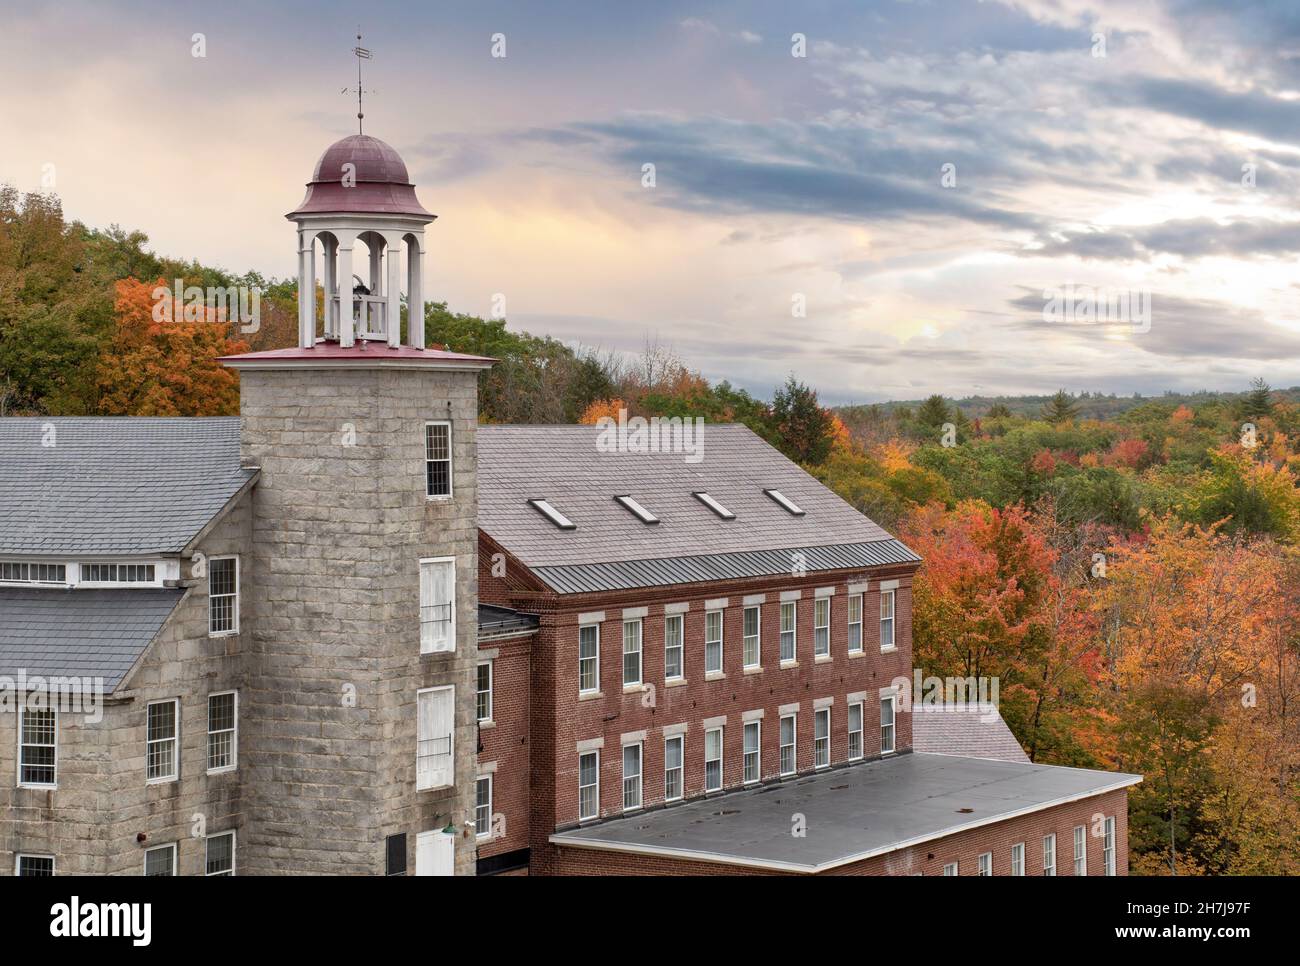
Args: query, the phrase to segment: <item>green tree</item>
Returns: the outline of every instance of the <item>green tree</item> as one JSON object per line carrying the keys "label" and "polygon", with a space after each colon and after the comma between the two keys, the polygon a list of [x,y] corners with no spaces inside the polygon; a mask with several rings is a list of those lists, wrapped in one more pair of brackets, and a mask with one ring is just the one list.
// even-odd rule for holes
{"label": "green tree", "polygon": [[1272,390],[1266,381],[1261,378],[1257,378],[1252,381],[1251,388],[1240,400],[1238,411],[1240,418],[1247,420],[1257,420],[1272,413],[1274,406],[1272,399]]}
{"label": "green tree", "polygon": [[778,435],[780,449],[793,460],[808,465],[820,465],[829,456],[833,443],[834,419],[831,413],[819,405],[816,391],[799,382],[791,374],[784,386],[777,389],[773,397],[772,412],[773,423]]}
{"label": "green tree", "polygon": [[1061,388],[1042,406],[1042,418],[1055,426],[1073,421],[1078,413],[1078,408],[1072,398],[1065,390]]}

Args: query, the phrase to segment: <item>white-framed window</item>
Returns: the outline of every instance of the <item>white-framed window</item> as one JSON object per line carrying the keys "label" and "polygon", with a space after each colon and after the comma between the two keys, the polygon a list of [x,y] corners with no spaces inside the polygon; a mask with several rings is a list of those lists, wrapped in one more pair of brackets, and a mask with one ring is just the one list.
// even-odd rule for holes
{"label": "white-framed window", "polygon": [[821,708],[814,711],[814,763],[816,768],[822,768],[830,766],[830,708]]}
{"label": "white-framed window", "polygon": [[18,785],[24,787],[52,788],[57,786],[58,715],[55,709],[34,709],[22,707],[19,716],[19,754]]}
{"label": "white-framed window", "polygon": [[420,559],[420,653],[454,652],[456,646],[455,557]]}
{"label": "white-framed window", "polygon": [[122,583],[145,584],[156,584],[157,564],[93,562],[79,564],[79,584],[113,584]]}
{"label": "white-framed window", "polygon": [[830,655],[830,636],[829,632],[831,599],[827,596],[814,599],[814,657],[821,657]]}
{"label": "white-framed window", "polygon": [[952,862],[944,865],[942,874],[945,876],[958,876],[959,872],[959,866],[958,862]]}
{"label": "white-framed window", "polygon": [[681,680],[684,676],[683,614],[675,614],[665,617],[665,680]]}
{"label": "white-framed window", "polygon": [[797,716],[793,714],[780,717],[779,724],[779,774],[783,776],[794,775],[797,770],[797,749],[796,745],[797,725]]}
{"label": "white-framed window", "polygon": [[1104,876],[1116,876],[1116,863],[1115,818],[1111,816],[1104,819],[1103,830],[1103,848]]}
{"label": "white-framed window", "polygon": [[720,791],[723,785],[723,728],[714,728],[705,731],[705,792]]}
{"label": "white-framed window", "polygon": [[880,702],[881,754],[887,754],[895,752],[895,697],[891,695],[881,697]]}
{"label": "white-framed window", "polygon": [[600,628],[598,623],[580,625],[579,630],[579,693],[596,693],[599,689],[599,670]]}
{"label": "white-framed window", "polygon": [[67,585],[67,565],[59,563],[38,563],[22,561],[8,561],[0,560],[0,583],[42,584]]}
{"label": "white-framed window", "polygon": [[432,421],[425,424],[426,494],[427,498],[437,498],[450,497],[452,493],[451,424],[447,421]]}
{"label": "white-framed window", "polygon": [[847,649],[848,653],[861,653],[863,649],[862,627],[863,609],[863,594],[855,594],[848,597],[847,610],[847,630],[848,634]]}
{"label": "white-framed window", "polygon": [[758,782],[761,777],[761,721],[756,720],[744,723],[743,734],[743,782],[748,783]]}
{"label": "white-framed window", "polygon": [[978,856],[978,876],[993,876],[993,858],[991,852],[986,852]]}
{"label": "white-framed window", "polygon": [[623,686],[632,686],[642,684],[642,641],[643,623],[641,619],[623,621]]}
{"label": "white-framed window", "polygon": [[1011,849],[1010,866],[1010,874],[1013,876],[1025,876],[1025,847],[1024,843],[1017,843],[1012,845]]}
{"label": "white-framed window", "polygon": [[858,760],[864,757],[864,706],[862,702],[854,702],[848,706],[848,760]]}
{"label": "white-framed window", "polygon": [[234,556],[209,558],[208,562],[209,628],[210,637],[239,633],[239,558]]}
{"label": "white-framed window", "polygon": [[797,602],[793,601],[781,602],[780,609],[780,662],[786,662],[795,661],[797,654]]}
{"label": "white-framed window", "polygon": [[55,857],[51,855],[20,853],[15,857],[15,876],[50,877],[55,874]]}
{"label": "white-framed window", "polygon": [[170,699],[147,704],[146,755],[146,780],[151,783],[173,781],[178,777],[179,717],[179,699]]}
{"label": "white-framed window", "polygon": [[723,612],[719,610],[706,611],[705,618],[705,673],[721,673],[723,669]]}
{"label": "white-framed window", "polygon": [[176,876],[177,848],[175,842],[147,849],[144,854],[143,869],[143,876]]}
{"label": "white-framed window", "polygon": [[235,831],[231,831],[209,835],[206,839],[205,862],[205,876],[233,876],[235,872],[235,857],[236,835]]}
{"label": "white-framed window", "polygon": [[417,690],[417,734],[416,783],[417,791],[449,786],[454,783],[454,724],[455,686],[441,686]]}
{"label": "white-framed window", "polygon": [[1043,859],[1042,867],[1044,876],[1052,877],[1056,876],[1056,834],[1049,834],[1044,836],[1042,841]]}
{"label": "white-framed window", "polygon": [[880,598],[881,609],[880,622],[880,643],[882,651],[895,647],[895,598],[896,590],[890,589],[881,591]]}
{"label": "white-framed window", "polygon": [[642,756],[643,748],[641,742],[622,746],[623,770],[622,790],[623,794],[623,807],[624,811],[639,809],[642,805]]}
{"label": "white-framed window", "polygon": [[209,695],[207,714],[207,771],[211,773],[232,770],[237,767],[237,727],[238,697],[234,690]]}
{"label": "white-framed window", "polygon": [[479,722],[491,721],[493,713],[493,665],[491,661],[478,663],[476,670],[476,717]]}
{"label": "white-framed window", "polygon": [[684,764],[684,740],[682,735],[675,735],[665,739],[665,801],[672,801],[677,800],[683,797],[684,782],[683,778]]}
{"label": "white-framed window", "polygon": [[1086,853],[1086,827],[1081,825],[1074,828],[1073,837],[1073,875],[1078,876],[1086,876],[1087,872]]}
{"label": "white-framed window", "polygon": [[492,774],[479,776],[476,780],[475,831],[477,839],[484,839],[490,837],[492,830],[492,815],[493,781]]}
{"label": "white-framed window", "polygon": [[760,666],[761,662],[761,645],[760,641],[761,615],[760,606],[756,605],[744,608],[742,616],[743,626],[743,667],[752,668]]}
{"label": "white-framed window", "polygon": [[579,754],[579,820],[595,819],[599,814],[599,750]]}

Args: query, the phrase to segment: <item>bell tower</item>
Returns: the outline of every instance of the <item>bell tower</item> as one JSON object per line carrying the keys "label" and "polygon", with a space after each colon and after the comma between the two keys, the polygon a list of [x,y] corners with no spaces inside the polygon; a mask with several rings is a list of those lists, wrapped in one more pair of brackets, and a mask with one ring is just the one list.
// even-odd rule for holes
{"label": "bell tower", "polygon": [[[321,155],[300,205],[285,216],[298,226],[299,348],[309,349],[324,341],[347,349],[359,342],[378,342],[396,348],[402,345],[400,315],[402,285],[408,293],[408,329],[405,346],[423,349],[424,331],[423,257],[425,227],[436,218],[420,204],[402,158],[387,143],[370,136],[356,133],[334,143]],[[318,323],[317,300],[318,263],[323,302]]]}

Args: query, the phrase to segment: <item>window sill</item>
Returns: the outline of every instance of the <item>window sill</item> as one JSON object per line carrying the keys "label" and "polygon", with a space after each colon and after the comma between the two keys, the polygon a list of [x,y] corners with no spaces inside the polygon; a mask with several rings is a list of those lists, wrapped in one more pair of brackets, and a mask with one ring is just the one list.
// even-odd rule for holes
{"label": "window sill", "polygon": [[814,664],[821,664],[830,663],[833,659],[832,655],[826,654],[828,655],[818,655],[814,657]]}
{"label": "window sill", "polygon": [[897,645],[889,645],[891,646],[882,647],[879,653],[892,653],[898,650]]}
{"label": "window sill", "polygon": [[705,677],[705,681],[711,681],[722,680],[726,678],[725,672],[719,671],[715,671],[713,672],[706,672]]}
{"label": "window sill", "polygon": [[782,669],[796,668],[800,665],[797,659],[784,659],[780,661],[779,667]]}
{"label": "window sill", "polygon": [[594,692],[580,692],[578,697],[579,701],[585,701],[605,698],[605,693],[601,691],[596,691]]}
{"label": "window sill", "polygon": [[453,498],[453,494],[439,495],[430,495],[426,494],[426,502],[450,502]]}
{"label": "window sill", "polygon": [[846,657],[852,659],[858,659],[866,656],[865,651],[861,650],[857,650],[855,651],[850,651],[846,652]]}
{"label": "window sill", "polygon": [[172,777],[150,779],[146,779],[146,785],[148,786],[161,785],[173,783],[178,780],[176,776],[170,776]]}
{"label": "window sill", "polygon": [[237,636],[239,633],[238,629],[223,631],[215,632],[209,632],[208,637],[211,638],[222,638],[226,637]]}
{"label": "window sill", "polygon": [[888,751],[881,751],[881,757],[893,756],[896,752],[892,750]]}
{"label": "window sill", "polygon": [[762,666],[752,666],[743,668],[743,674],[746,675],[761,674],[763,670]]}
{"label": "window sill", "polygon": [[39,783],[24,783],[20,782],[17,786],[18,788],[36,790],[51,791],[57,789],[57,784]]}
{"label": "window sill", "polygon": [[477,722],[479,729],[494,729],[496,726],[496,722],[492,719],[482,719]]}
{"label": "window sill", "polygon": [[622,688],[622,693],[625,694],[643,693],[646,691],[646,687],[644,683],[636,683],[634,684],[624,684]]}
{"label": "window sill", "polygon": [[434,657],[442,655],[455,655],[455,648],[454,648],[430,649],[421,649],[420,657]]}
{"label": "window sill", "polygon": [[219,768],[206,770],[206,774],[210,776],[236,772],[238,765],[231,765]]}
{"label": "window sill", "polygon": [[673,678],[665,680],[665,688],[671,688],[685,686],[689,683],[685,678]]}

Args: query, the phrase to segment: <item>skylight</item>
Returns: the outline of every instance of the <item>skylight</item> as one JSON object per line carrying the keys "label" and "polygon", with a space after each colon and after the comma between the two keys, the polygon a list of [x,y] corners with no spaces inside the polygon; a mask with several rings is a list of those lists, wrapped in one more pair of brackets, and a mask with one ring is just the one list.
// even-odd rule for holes
{"label": "skylight", "polygon": [[560,529],[567,530],[574,530],[577,526],[547,501],[540,499],[532,499],[527,502],[545,516]]}
{"label": "skylight", "polygon": [[616,501],[622,505],[638,517],[643,523],[650,524],[656,524],[660,522],[658,517],[639,503],[629,495],[615,496]]}
{"label": "skylight", "polygon": [[696,492],[692,495],[710,509],[721,518],[725,520],[730,520],[735,519],[735,514],[727,509],[719,503],[706,492]]}
{"label": "skylight", "polygon": [[805,511],[791,501],[779,491],[774,489],[765,489],[764,492],[767,496],[793,515],[798,516],[805,515]]}

